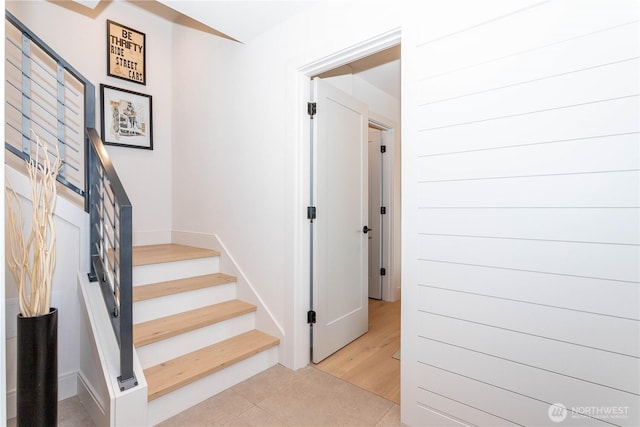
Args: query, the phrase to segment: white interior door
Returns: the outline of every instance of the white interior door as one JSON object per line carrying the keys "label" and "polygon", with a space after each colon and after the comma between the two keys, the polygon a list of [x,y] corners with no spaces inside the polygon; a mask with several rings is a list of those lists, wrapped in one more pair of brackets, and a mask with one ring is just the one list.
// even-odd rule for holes
{"label": "white interior door", "polygon": [[313,123],[314,156],[313,179],[317,216],[313,223],[313,308],[316,313],[316,322],[312,330],[312,361],[317,363],[366,332],[368,328],[368,235],[362,231],[368,224],[368,160],[367,156],[368,136],[368,110],[367,105],[316,77],[313,82],[313,93],[317,108]]}
{"label": "white interior door", "polygon": [[380,210],[383,205],[382,196],[382,155],[380,148],[382,141],[382,132],[378,129],[370,128],[368,130],[368,150],[369,194],[369,221],[371,230],[368,234],[369,244],[368,289],[369,287],[368,296],[375,299],[382,299],[383,276],[381,275],[382,261],[382,237],[383,225],[382,216]]}

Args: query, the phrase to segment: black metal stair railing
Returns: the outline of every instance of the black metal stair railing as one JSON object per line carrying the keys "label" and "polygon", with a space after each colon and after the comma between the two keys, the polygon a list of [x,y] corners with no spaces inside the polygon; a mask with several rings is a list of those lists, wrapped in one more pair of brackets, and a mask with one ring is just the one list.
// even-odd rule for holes
{"label": "black metal stair railing", "polygon": [[48,155],[60,155],[63,164],[57,180],[75,194],[83,198],[84,210],[90,214],[90,247],[91,271],[88,277],[93,281],[98,281],[120,349],[120,375],[118,379],[121,391],[138,385],[133,368],[132,308],[132,206],[95,127],[95,86],[9,12],[5,11],[5,136],[5,149],[28,162],[35,155],[33,134],[47,144]]}
{"label": "black metal stair railing", "polygon": [[90,280],[100,282],[103,297],[109,313],[113,328],[120,345],[120,375],[118,379],[121,390],[125,390],[138,384],[133,369],[132,298],[132,206],[98,134],[96,129],[87,129],[87,137],[89,141],[89,176],[90,222],[91,226],[90,237],[92,269]]}
{"label": "black metal stair railing", "polygon": [[34,134],[47,143],[49,154],[59,153],[62,160],[62,166],[57,180],[77,194],[84,198],[86,185],[84,174],[85,157],[83,136],[85,127],[95,127],[95,96],[93,102],[84,102],[86,96],[91,96],[93,91],[83,83],[81,75],[67,62],[50,54],[51,50],[45,43],[27,29],[10,13],[6,11],[6,20],[10,25],[5,25],[5,149],[27,161],[31,159],[34,142]]}

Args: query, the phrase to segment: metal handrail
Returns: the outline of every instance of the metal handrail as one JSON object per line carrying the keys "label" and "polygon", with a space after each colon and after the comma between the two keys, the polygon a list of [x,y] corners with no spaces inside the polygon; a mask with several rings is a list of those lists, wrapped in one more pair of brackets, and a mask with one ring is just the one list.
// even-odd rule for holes
{"label": "metal handrail", "polygon": [[[95,127],[96,98],[94,85],[9,12],[5,10],[5,19],[22,33],[23,45],[27,46],[27,51],[22,50],[23,63],[40,65],[30,56],[28,47],[32,43],[56,63],[57,74],[44,70],[58,85],[58,93],[51,111],[45,111],[57,121],[58,135],[49,132],[55,141],[66,165],[73,167],[64,156],[65,150],[69,145],[65,139],[63,129],[69,128],[60,109],[67,109],[73,112],[60,92],[65,90],[74,91],[65,87],[65,72],[71,76],[84,87],[84,155],[82,168],[84,169],[84,189],[68,181],[64,173],[59,174],[58,181],[84,198],[84,209],[90,216],[90,245],[89,250],[91,262],[90,281],[98,281],[120,349],[120,375],[118,379],[121,391],[138,385],[133,368],[132,305],[132,205],[117,174]],[[28,113],[31,93],[9,82],[19,93],[27,107],[22,106],[17,110],[23,120],[22,129],[11,126],[22,137],[22,149],[5,141],[5,148],[19,157],[30,161],[30,137],[25,129],[35,122]],[[38,84],[23,68],[18,68],[28,90],[32,81]],[[108,188],[113,197],[106,204],[101,189]],[[105,215],[99,215],[111,210],[110,221],[104,222]],[[45,106],[38,104],[43,111]],[[45,91],[49,96],[54,93]]]}
{"label": "metal handrail", "polygon": [[[89,211],[91,224],[90,239],[91,255],[93,268],[90,278],[99,281],[104,299],[110,316],[112,325],[120,344],[120,376],[118,380],[122,390],[135,386],[137,382],[133,369],[132,301],[132,205],[107,153],[105,146],[95,129],[87,129],[87,137],[89,148]],[[104,187],[109,187],[114,200],[105,199],[106,188],[99,190]],[[107,227],[113,228],[113,237],[109,238]],[[106,221],[109,217],[115,219]],[[111,214],[107,213],[111,209]]]}

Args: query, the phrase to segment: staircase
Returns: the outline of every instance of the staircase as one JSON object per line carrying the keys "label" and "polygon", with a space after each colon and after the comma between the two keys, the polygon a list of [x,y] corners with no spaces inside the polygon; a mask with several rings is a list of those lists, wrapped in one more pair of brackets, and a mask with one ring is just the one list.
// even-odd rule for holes
{"label": "staircase", "polygon": [[148,386],[147,424],[154,425],[276,364],[279,339],[255,330],[255,306],[236,299],[236,277],[219,272],[219,252],[173,244],[133,247],[133,340]]}
{"label": "staircase", "polygon": [[[255,330],[256,307],[236,299],[236,278],[219,272],[219,254],[214,251],[177,245],[156,245],[132,248],[133,207],[95,126],[96,109],[95,86],[12,14],[5,10],[6,35],[5,50],[6,87],[10,92],[5,101],[8,113],[5,117],[5,149],[24,161],[32,161],[45,152],[60,154],[64,164],[57,179],[66,188],[64,194],[75,194],[87,214],[74,219],[80,234],[81,251],[87,251],[79,262],[78,282],[86,316],[82,324],[73,326],[81,337],[79,383],[93,418],[101,425],[144,424],[146,403],[146,424],[154,425],[278,363],[279,339]],[[42,135],[46,150],[35,149],[36,137],[28,132],[34,125]]]}

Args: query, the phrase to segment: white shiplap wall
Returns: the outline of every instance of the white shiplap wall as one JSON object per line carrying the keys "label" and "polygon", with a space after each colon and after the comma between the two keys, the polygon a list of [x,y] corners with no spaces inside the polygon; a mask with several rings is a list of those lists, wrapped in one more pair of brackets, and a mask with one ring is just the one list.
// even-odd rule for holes
{"label": "white shiplap wall", "polygon": [[[413,23],[403,30],[403,311],[402,420],[411,425],[555,425],[549,414],[550,404],[562,404],[569,410],[559,426],[640,426],[640,135],[640,3],[636,1],[534,1],[447,2],[448,15],[437,19],[438,7],[413,16]],[[458,13],[458,27],[445,30],[443,22],[454,22]]]}

